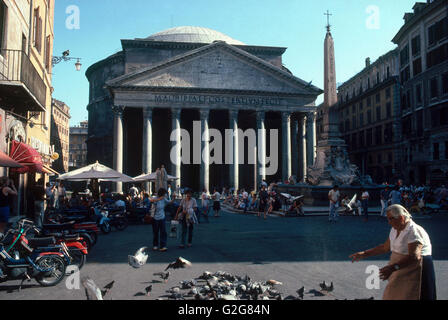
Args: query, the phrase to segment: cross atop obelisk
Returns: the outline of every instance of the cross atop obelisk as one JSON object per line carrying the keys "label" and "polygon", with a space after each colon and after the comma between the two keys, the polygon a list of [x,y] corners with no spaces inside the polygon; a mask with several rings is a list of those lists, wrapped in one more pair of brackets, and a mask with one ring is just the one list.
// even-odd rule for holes
{"label": "cross atop obelisk", "polygon": [[331,28],[330,21],[330,16],[331,16],[333,15],[329,13],[329,11],[328,9],[326,13],[323,14],[327,16],[327,27],[326,25],[327,31],[330,31],[330,26]]}

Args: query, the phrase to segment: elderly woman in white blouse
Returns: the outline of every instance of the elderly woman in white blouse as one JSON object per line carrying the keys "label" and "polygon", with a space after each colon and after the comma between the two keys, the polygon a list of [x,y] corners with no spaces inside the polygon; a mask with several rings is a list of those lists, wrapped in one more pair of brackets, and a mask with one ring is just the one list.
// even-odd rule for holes
{"label": "elderly woman in white blouse", "polygon": [[390,206],[386,209],[387,217],[389,223],[392,227],[388,238],[385,243],[371,249],[353,254],[350,257],[353,262],[369,257],[383,254],[391,252],[390,260],[388,265],[380,269],[380,279],[389,281],[383,295],[383,300],[436,300],[435,272],[431,254],[432,249],[430,239],[428,235],[424,229],[413,221],[408,211],[401,205],[395,204]]}

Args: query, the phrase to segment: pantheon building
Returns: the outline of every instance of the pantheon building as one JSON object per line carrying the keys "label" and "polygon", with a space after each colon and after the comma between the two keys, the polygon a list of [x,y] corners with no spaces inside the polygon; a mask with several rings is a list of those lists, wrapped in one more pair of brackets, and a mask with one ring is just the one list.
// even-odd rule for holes
{"label": "pantheon building", "polygon": [[[316,141],[315,126],[316,99],[322,90],[295,76],[282,64],[282,56],[287,48],[249,45],[216,31],[206,28],[189,26],[169,29],[141,39],[121,40],[122,50],[90,66],[86,73],[90,86],[88,113],[88,163],[98,161],[130,176],[152,172],[164,164],[169,174],[180,178],[176,184],[196,190],[229,187],[251,189],[265,178],[268,182],[286,180],[294,174],[299,180],[304,179],[305,168],[314,162]],[[240,134],[248,129],[257,130],[256,141],[257,154],[269,156],[275,146],[278,151],[278,170],[267,173],[265,156],[259,156],[256,161],[249,158],[249,139]],[[181,142],[180,128],[189,133],[192,141],[198,127],[199,123],[199,143],[206,156],[195,158],[194,141],[190,142],[189,151]],[[214,157],[218,149],[210,147],[216,138],[207,134],[209,128],[222,132],[222,162],[211,163],[207,155]],[[225,144],[225,132],[228,128],[240,133],[231,136],[231,143]],[[272,129],[277,129],[279,139],[273,139],[270,133]],[[224,161],[232,147],[231,157],[233,161]],[[181,156],[187,158],[189,152],[191,161],[181,161]]]}

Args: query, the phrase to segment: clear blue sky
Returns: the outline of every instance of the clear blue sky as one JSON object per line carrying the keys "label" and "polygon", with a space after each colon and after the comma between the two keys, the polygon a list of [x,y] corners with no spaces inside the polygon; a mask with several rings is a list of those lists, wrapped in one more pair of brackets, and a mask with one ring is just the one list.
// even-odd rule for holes
{"label": "clear blue sky", "polygon": [[[62,62],[53,68],[53,77],[54,97],[67,103],[71,110],[71,125],[75,125],[87,118],[87,110],[89,87],[84,73],[90,65],[122,49],[120,39],[143,38],[160,31],[176,26],[199,26],[211,28],[250,45],[283,46],[288,48],[284,56],[284,64],[297,76],[323,89],[323,44],[325,33],[326,17],[324,13],[328,9],[333,14],[331,18],[332,32],[335,44],[337,82],[345,82],[364,67],[366,57],[371,57],[372,62],[380,56],[396,46],[390,41],[402,25],[404,13],[411,11],[415,1],[406,0],[220,0],[81,0],[57,0],[55,8],[55,32],[54,55],[59,55],[68,48],[72,56],[82,58],[82,72],[76,72],[72,62]],[[80,10],[80,29],[70,30],[66,28],[66,8],[71,5],[77,5]],[[366,12],[367,8],[373,5],[379,9],[379,19],[372,20],[372,13]],[[368,28],[366,22],[377,21],[379,29]],[[320,96],[317,103],[323,100]]]}

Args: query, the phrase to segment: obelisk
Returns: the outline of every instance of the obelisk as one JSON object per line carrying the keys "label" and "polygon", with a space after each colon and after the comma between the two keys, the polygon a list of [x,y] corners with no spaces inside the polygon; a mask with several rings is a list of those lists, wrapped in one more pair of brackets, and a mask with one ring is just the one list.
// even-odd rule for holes
{"label": "obelisk", "polygon": [[330,186],[336,184],[350,184],[355,178],[355,168],[351,164],[348,155],[345,142],[340,136],[338,120],[336,79],[335,62],[334,43],[331,32],[331,27],[329,23],[329,14],[327,10],[327,31],[324,44],[324,103],[317,108],[322,115],[321,124],[322,128],[318,138],[316,157],[315,164],[307,168],[307,178],[308,182],[314,185],[319,185]]}
{"label": "obelisk", "polygon": [[[346,143],[340,137],[337,112],[336,107],[338,100],[337,96],[335,62],[334,43],[331,32],[331,27],[327,19],[327,31],[324,44],[324,101],[322,109],[323,112],[322,131],[318,145],[326,146],[330,145],[334,146],[339,145],[343,145]],[[327,14],[328,19],[330,15],[327,10],[326,16]]]}

